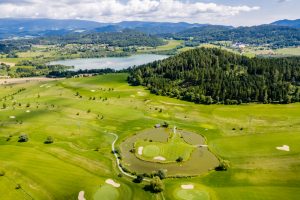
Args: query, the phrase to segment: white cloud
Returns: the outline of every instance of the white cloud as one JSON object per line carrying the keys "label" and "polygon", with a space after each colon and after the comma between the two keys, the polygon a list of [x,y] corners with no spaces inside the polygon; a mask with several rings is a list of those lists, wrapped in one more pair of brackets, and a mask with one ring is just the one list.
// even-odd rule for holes
{"label": "white cloud", "polygon": [[129,0],[124,3],[119,0],[71,0],[49,1],[45,2],[44,0],[15,0],[11,1],[0,1],[1,17],[10,17],[49,18],[70,19],[74,18],[81,19],[89,19],[106,22],[112,22],[128,20],[167,21],[206,22],[212,19],[221,21],[244,12],[249,12],[259,10],[259,7],[251,7],[246,5],[234,6],[223,5],[214,3],[194,2],[175,0]]}

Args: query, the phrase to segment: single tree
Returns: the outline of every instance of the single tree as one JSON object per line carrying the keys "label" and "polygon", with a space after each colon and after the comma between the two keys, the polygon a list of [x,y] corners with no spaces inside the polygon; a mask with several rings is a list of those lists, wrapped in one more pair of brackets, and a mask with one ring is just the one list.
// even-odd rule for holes
{"label": "single tree", "polygon": [[25,134],[23,134],[19,136],[19,138],[18,142],[27,142],[28,140],[28,136]]}

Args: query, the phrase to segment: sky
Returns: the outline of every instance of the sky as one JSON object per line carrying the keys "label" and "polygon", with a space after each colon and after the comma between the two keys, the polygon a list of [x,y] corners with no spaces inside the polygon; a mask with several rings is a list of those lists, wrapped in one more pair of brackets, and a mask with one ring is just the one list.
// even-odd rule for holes
{"label": "sky", "polygon": [[0,0],[0,18],[41,18],[64,19],[82,19],[103,22],[138,21],[176,22],[181,22],[198,23],[202,24],[206,23],[239,26],[249,26],[270,23],[277,20],[284,19],[296,19],[300,18],[300,0],[54,0]]}

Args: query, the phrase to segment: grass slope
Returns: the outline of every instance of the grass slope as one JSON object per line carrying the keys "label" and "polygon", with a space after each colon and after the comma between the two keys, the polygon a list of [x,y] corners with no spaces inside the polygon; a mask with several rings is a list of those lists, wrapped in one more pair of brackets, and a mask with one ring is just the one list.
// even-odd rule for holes
{"label": "grass slope", "polygon": [[[230,161],[231,167],[229,171],[223,172],[212,172],[204,176],[190,179],[171,179],[163,180],[167,187],[164,193],[165,199],[182,199],[182,193],[188,193],[195,196],[200,192],[205,191],[211,199],[299,199],[300,193],[300,149],[299,144],[300,120],[299,116],[300,104],[280,105],[268,105],[256,104],[236,106],[229,106],[217,105],[205,106],[153,95],[139,87],[131,87],[126,82],[126,74],[97,76],[88,78],[69,79],[47,83],[31,82],[18,85],[6,86],[0,85],[0,108],[4,102],[7,108],[0,110],[0,171],[5,171],[5,175],[0,177],[0,199],[6,200],[31,199],[77,199],[79,191],[85,191],[85,199],[93,199],[100,189],[104,186],[103,198],[130,199],[162,199],[162,195],[155,195],[144,191],[141,184],[135,184],[130,180],[124,177],[119,177],[114,158],[110,152],[111,144],[114,138],[106,132],[114,132],[120,137],[116,146],[126,138],[135,133],[153,126],[154,124],[166,121],[170,124],[195,133],[200,133],[206,137],[210,149],[222,158]],[[106,190],[105,181],[109,177],[121,184],[120,188],[115,188],[119,193]],[[195,185],[194,191],[186,191],[176,192],[184,182]],[[19,134],[26,134],[30,137],[28,143],[17,143]],[[290,145],[290,152],[280,151],[275,148],[284,145]],[[47,136],[54,137],[54,143],[49,145],[43,144]],[[12,97],[8,96],[22,88],[26,89]],[[18,183],[22,189],[14,189]],[[77,91],[81,96],[76,96]],[[6,100],[2,99],[6,95]]]}

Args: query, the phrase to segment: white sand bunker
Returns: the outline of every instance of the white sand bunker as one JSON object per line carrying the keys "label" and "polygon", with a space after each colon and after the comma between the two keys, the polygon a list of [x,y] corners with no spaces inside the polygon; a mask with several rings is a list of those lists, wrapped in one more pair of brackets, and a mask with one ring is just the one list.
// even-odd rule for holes
{"label": "white sand bunker", "polygon": [[84,191],[80,191],[78,196],[78,200],[86,200],[84,196]]}
{"label": "white sand bunker", "polygon": [[142,155],[143,149],[145,147],[139,147],[138,150],[138,155]]}
{"label": "white sand bunker", "polygon": [[32,111],[28,110],[27,109],[26,113],[30,113]]}
{"label": "white sand bunker", "polygon": [[92,92],[96,92],[96,90],[89,90]]}
{"label": "white sand bunker", "polygon": [[137,95],[140,96],[146,96],[146,93],[142,92],[138,91],[140,92],[137,92]]}
{"label": "white sand bunker", "polygon": [[105,182],[108,184],[112,185],[112,186],[117,188],[120,187],[120,184],[115,182],[115,181],[111,179],[107,179]]}
{"label": "white sand bunker", "polygon": [[290,147],[288,145],[284,145],[281,147],[276,147],[277,150],[286,151],[290,151]]}
{"label": "white sand bunker", "polygon": [[152,159],[156,160],[165,161],[167,159],[161,156],[157,156]]}
{"label": "white sand bunker", "polygon": [[187,190],[189,190],[194,189],[194,185],[192,184],[188,184],[190,185],[181,185],[181,188]]}
{"label": "white sand bunker", "polygon": [[13,116],[8,117],[11,119],[15,119],[17,117]]}

